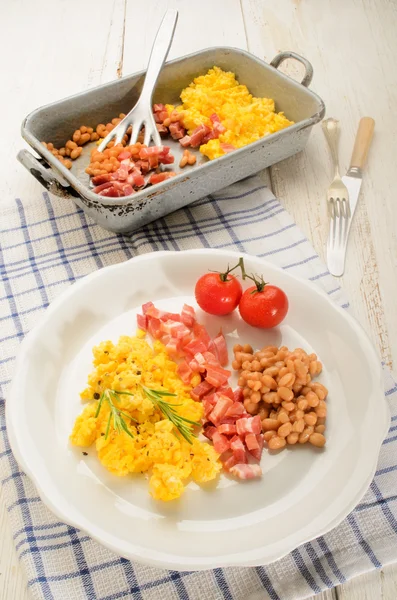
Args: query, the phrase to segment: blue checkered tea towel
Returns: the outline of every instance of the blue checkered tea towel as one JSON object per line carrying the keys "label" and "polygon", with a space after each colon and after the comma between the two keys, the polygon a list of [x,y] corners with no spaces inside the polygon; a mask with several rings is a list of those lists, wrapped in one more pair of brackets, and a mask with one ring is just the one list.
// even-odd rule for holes
{"label": "blue checkered tea towel", "polygon": [[0,371],[1,396],[0,405],[0,478],[3,498],[6,502],[17,553],[23,566],[32,595],[39,600],[115,600],[123,598],[142,600],[255,600],[267,598],[284,600],[301,599],[337,585],[356,575],[397,560],[397,386],[387,370],[384,374],[385,396],[390,405],[393,420],[380,454],[376,475],[366,495],[353,512],[333,531],[298,548],[284,558],[266,567],[217,569],[201,572],[177,572],[142,566],[119,557],[98,544],[84,533],[62,523],[41,502],[34,485],[20,469],[12,454],[8,443],[4,415],[5,402],[19,344],[54,297],[72,283],[96,269],[148,252],[206,247],[231,249],[263,257],[281,267],[322,287],[338,303],[348,309],[338,284],[329,274],[305,238],[258,175],[232,186],[139,230],[130,238],[109,233],[95,225],[74,204],[47,196],[19,199],[2,207],[0,223],[1,235],[0,262],[2,279],[0,292],[1,346]]}

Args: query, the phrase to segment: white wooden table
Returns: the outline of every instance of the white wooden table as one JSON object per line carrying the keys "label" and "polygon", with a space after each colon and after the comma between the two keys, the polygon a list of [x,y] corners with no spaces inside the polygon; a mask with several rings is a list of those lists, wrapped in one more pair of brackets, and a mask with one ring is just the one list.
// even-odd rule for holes
{"label": "white wooden table", "polygon": [[[179,21],[170,57],[175,57],[210,46],[228,45],[246,49],[269,62],[280,50],[293,50],[307,57],[315,67],[312,88],[325,100],[328,116],[339,118],[342,124],[340,155],[342,169],[347,169],[359,118],[368,114],[376,120],[375,135],[366,170],[362,195],[352,229],[345,273],[342,281],[356,315],[375,343],[383,360],[390,366],[397,365],[397,315],[395,300],[397,293],[397,239],[395,231],[397,220],[397,201],[392,190],[397,170],[396,152],[397,124],[395,109],[397,102],[397,3],[392,0],[222,0],[83,0],[8,0],[0,5],[2,73],[0,88],[2,108],[0,155],[0,201],[18,197],[40,196],[40,185],[14,160],[22,144],[19,133],[20,123],[25,115],[38,106],[145,67],[154,35],[162,15],[168,6],[179,9]],[[275,193],[323,257],[327,224],[324,192],[331,178],[330,160],[321,129],[317,126],[304,153],[270,168],[270,182]],[[397,566],[389,566],[382,571],[370,573],[322,595],[323,600],[395,600],[397,596]],[[16,558],[4,506],[0,501],[0,600],[21,600],[29,597],[23,575]],[[301,66],[291,63],[282,68],[292,76],[301,77]]]}

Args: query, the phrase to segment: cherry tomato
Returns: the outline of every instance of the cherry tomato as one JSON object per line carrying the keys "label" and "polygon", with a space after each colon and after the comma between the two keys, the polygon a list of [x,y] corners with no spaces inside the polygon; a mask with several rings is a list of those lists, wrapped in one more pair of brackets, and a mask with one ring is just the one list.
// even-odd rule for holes
{"label": "cherry tomato", "polygon": [[281,289],[276,286],[266,284],[260,292],[256,285],[251,287],[244,291],[239,304],[240,315],[245,322],[252,326],[262,328],[271,328],[280,324],[285,317],[288,311],[288,299],[286,295]]}
{"label": "cherry tomato", "polygon": [[242,293],[242,286],[236,277],[227,273],[207,273],[198,279],[195,288],[195,295],[198,305],[207,313],[220,316],[229,314],[238,306]]}

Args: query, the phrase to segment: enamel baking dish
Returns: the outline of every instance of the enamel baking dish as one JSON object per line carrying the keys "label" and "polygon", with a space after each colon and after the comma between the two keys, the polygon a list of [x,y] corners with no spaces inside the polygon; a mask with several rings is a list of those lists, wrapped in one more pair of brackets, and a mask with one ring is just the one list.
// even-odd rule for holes
{"label": "enamel baking dish", "polygon": [[[149,186],[129,197],[107,198],[95,194],[89,184],[89,177],[85,172],[92,144],[84,146],[83,153],[69,171],[43,146],[42,141],[52,142],[57,147],[63,146],[75,130],[83,125],[95,128],[97,124],[108,122],[122,112],[127,113],[138,99],[144,78],[144,71],[91,89],[37,109],[27,116],[22,125],[22,136],[39,155],[39,160],[26,150],[19,151],[18,159],[42,184],[48,191],[66,200],[71,199],[102,227],[110,231],[127,234],[198,199],[259,171],[301,151],[307,142],[312,126],[323,118],[325,111],[324,102],[308,88],[313,72],[310,62],[291,51],[278,54],[269,64],[239,49],[220,47],[205,50],[168,62],[163,68],[154,95],[154,102],[178,104],[180,92],[196,77],[215,65],[235,73],[239,82],[246,85],[254,96],[274,98],[277,111],[283,111],[295,124],[212,161],[197,153],[197,164],[180,170],[178,165],[183,150],[178,142],[167,138],[164,142],[175,156],[175,166],[177,176],[154,186]],[[276,69],[286,58],[292,58],[304,64],[305,74],[300,84]]]}

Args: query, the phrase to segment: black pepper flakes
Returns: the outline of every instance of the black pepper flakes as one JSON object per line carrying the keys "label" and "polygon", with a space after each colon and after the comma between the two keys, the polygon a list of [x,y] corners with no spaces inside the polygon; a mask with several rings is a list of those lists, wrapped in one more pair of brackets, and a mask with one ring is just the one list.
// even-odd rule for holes
{"label": "black pepper flakes", "polygon": [[141,375],[141,371],[139,370],[137,370],[136,374],[139,375]]}
{"label": "black pepper flakes", "polygon": [[83,451],[82,453],[84,456],[88,456],[88,453]]}
{"label": "black pepper flakes", "polygon": [[96,392],[95,391],[93,398],[94,396],[94,399],[98,400],[100,398],[100,394]]}

